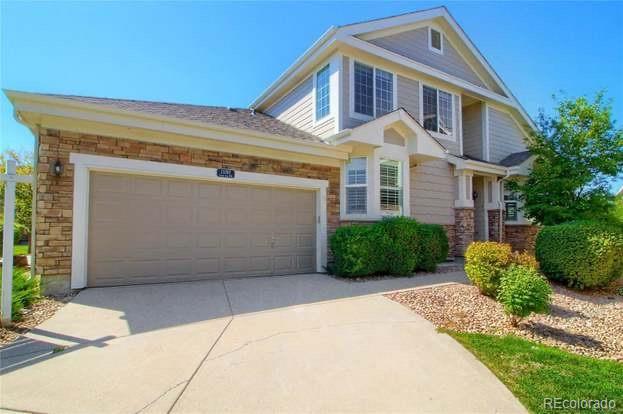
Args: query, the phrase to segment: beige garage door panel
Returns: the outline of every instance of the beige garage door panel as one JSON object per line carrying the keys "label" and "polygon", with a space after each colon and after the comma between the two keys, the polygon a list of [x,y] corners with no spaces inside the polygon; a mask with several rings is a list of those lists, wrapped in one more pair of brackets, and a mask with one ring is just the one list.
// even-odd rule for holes
{"label": "beige garage door panel", "polygon": [[92,173],[90,189],[90,214],[88,260],[88,285],[97,286],[236,277],[250,275],[270,275],[315,272],[316,239],[315,194],[311,191],[153,177],[100,173]]}

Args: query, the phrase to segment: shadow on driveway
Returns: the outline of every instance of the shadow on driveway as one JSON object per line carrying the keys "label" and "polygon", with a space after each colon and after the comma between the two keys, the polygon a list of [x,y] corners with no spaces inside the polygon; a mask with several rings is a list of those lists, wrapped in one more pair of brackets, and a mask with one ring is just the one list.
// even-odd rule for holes
{"label": "shadow on driveway", "polygon": [[239,279],[159,284],[85,289],[55,315],[17,341],[0,349],[0,373],[4,374],[51,358],[58,357],[89,347],[106,347],[111,340],[154,331],[182,326],[244,314],[269,311],[286,307],[336,300],[386,292],[454,282],[467,283],[463,271],[361,281],[339,279],[320,274],[243,278]]}

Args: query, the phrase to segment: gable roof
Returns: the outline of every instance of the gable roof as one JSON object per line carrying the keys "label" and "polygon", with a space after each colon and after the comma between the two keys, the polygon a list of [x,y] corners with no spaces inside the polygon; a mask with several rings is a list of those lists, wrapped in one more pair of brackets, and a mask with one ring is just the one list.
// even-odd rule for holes
{"label": "gable roof", "polygon": [[[294,83],[301,80],[301,72],[306,73],[319,63],[320,59],[325,58],[341,44],[360,49],[414,69],[449,82],[513,108],[530,127],[536,129],[536,126],[525,110],[482,54],[445,7],[438,7],[429,9],[340,26],[332,26],[317,40],[257,98],[249,105],[253,107],[260,107],[277,94],[283,93]],[[443,21],[455,34],[502,91],[504,95],[470,83],[426,65],[384,49],[369,42],[362,40],[358,37],[364,34],[426,21],[436,19]]]}
{"label": "gable roof", "polygon": [[130,112],[161,116],[182,120],[194,121],[210,125],[217,125],[231,128],[244,129],[310,142],[323,143],[322,139],[279,120],[269,115],[256,111],[254,112],[248,109],[160,102],[123,99],[119,99],[55,94],[37,94],[39,95],[69,101],[93,105]]}

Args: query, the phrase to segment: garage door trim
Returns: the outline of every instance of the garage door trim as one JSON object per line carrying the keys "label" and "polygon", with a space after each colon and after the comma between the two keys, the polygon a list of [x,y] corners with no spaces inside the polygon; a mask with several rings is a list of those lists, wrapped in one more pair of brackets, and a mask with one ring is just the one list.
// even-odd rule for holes
{"label": "garage door trim", "polygon": [[149,161],[74,153],[70,153],[70,163],[74,164],[73,216],[71,288],[77,289],[87,287],[87,282],[89,207],[89,181],[91,171],[138,174],[143,175],[216,181],[242,184],[314,190],[316,194],[316,271],[321,272],[326,264],[327,210],[326,206],[328,181],[289,176],[236,171],[236,178],[232,179],[217,177],[217,168],[201,167]]}

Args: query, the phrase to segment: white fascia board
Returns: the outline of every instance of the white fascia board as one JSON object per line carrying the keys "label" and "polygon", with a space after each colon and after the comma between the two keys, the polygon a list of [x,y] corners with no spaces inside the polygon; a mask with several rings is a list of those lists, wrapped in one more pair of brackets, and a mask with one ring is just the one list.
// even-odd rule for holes
{"label": "white fascia board", "polygon": [[333,40],[331,39],[338,29],[336,26],[332,26],[301,55],[267,88],[261,93],[259,97],[254,100],[249,106],[255,108],[259,108],[282,84],[286,83],[294,76],[298,73],[300,69],[324,51],[327,46],[331,44]]}
{"label": "white fascia board", "polygon": [[6,91],[7,95],[13,104],[15,111],[20,111],[110,124],[191,136],[214,138],[212,131],[220,132],[217,139],[240,143],[242,138],[246,138],[255,145],[341,159],[346,159],[348,154],[339,154],[343,151],[325,143],[309,142],[301,140],[294,140],[287,137],[246,129],[234,128],[194,121],[189,121],[161,116],[114,109],[95,104],[76,102],[70,102],[64,99],[20,92]]}
{"label": "white fascia board", "polygon": [[510,169],[505,167],[463,158],[458,157],[451,154],[447,154],[447,161],[455,166],[457,170],[469,170],[477,172],[504,176],[509,173]]}
{"label": "white fascia board", "polygon": [[352,24],[340,27],[339,31],[345,35],[352,36],[370,32],[384,30],[398,26],[410,24],[425,20],[433,19],[437,17],[444,16],[445,8],[443,7],[437,7],[435,8],[409,13],[370,21]]}
{"label": "white fascia board", "polygon": [[364,51],[406,67],[436,78],[480,96],[515,108],[514,102],[510,99],[486,89],[472,84],[457,77],[451,75],[393,52],[370,43],[351,36],[347,36],[338,40],[347,45]]}

